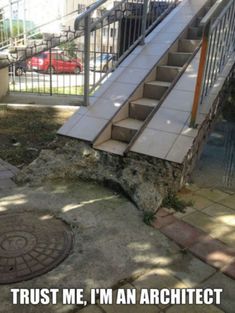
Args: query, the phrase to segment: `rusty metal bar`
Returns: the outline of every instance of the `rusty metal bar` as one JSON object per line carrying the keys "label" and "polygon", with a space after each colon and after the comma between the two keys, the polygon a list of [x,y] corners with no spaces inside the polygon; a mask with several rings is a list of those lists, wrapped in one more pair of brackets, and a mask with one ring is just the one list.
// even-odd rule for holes
{"label": "rusty metal bar", "polygon": [[199,66],[197,79],[195,91],[194,96],[192,111],[191,116],[190,127],[195,127],[196,125],[196,121],[199,103],[200,103],[201,94],[203,82],[204,74],[206,66],[207,53],[208,49],[209,37],[210,24],[211,23],[207,24],[204,30],[203,35],[201,51]]}

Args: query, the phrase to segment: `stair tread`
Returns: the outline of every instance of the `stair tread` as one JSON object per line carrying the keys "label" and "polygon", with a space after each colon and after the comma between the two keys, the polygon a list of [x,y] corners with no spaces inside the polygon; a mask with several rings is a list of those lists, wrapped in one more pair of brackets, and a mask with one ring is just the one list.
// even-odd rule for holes
{"label": "stair tread", "polygon": [[155,80],[157,81],[151,81],[144,84],[146,84],[159,86],[164,87],[169,87],[171,84],[171,82],[159,81]]}
{"label": "stair tread", "polygon": [[150,107],[154,107],[158,105],[159,101],[160,100],[157,100],[149,98],[140,98],[136,100],[131,102],[132,104],[136,104]]}
{"label": "stair tread", "polygon": [[170,65],[166,64],[167,65],[160,65],[156,67],[159,68],[167,68],[172,69],[170,68],[175,69],[179,69],[179,70],[183,68],[179,66]]}
{"label": "stair tread", "polygon": [[124,155],[123,154],[126,149],[128,145],[128,144],[121,141],[116,140],[112,139],[110,139],[106,141],[97,146],[95,146],[95,149],[102,150],[111,153],[120,155]]}
{"label": "stair tread", "polygon": [[178,51],[174,52],[168,52],[172,55],[175,55],[173,54],[178,55],[192,55],[192,53],[190,52],[185,52]]}
{"label": "stair tread", "polygon": [[142,127],[143,122],[139,120],[130,118],[127,118],[113,124],[115,126],[116,126],[132,129],[136,130],[140,129],[141,125]]}
{"label": "stair tread", "polygon": [[201,41],[200,39],[194,39],[184,38],[179,40],[182,42],[184,41],[189,42],[194,42],[199,44]]}

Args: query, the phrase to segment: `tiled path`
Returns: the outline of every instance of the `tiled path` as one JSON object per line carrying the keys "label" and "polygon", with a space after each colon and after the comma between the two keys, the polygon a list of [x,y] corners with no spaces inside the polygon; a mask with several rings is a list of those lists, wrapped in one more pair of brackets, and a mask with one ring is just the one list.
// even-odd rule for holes
{"label": "tiled path", "polygon": [[181,246],[186,249],[205,262],[219,270],[235,280],[235,194],[223,192],[217,189],[198,188],[197,186],[192,186],[188,188],[184,188],[178,196],[187,201],[192,202],[192,205],[185,210],[185,213],[175,213],[175,211],[167,209],[162,209],[158,211],[156,220],[154,224],[161,232]]}
{"label": "tiled path", "polygon": [[[179,197],[186,201],[192,201],[192,205],[185,210],[185,213],[176,212],[170,209],[160,209],[157,214],[157,218],[154,223],[153,226],[161,231],[162,233],[182,247],[182,254],[186,254],[177,260],[173,260],[173,267],[165,269],[162,268],[151,271],[135,280],[121,287],[122,288],[156,288],[160,289],[165,288],[185,288],[189,287],[194,288],[200,287],[221,288],[225,287],[225,300],[222,306],[223,310],[215,306],[191,305],[155,306],[121,306],[115,305],[89,306],[81,312],[86,313],[99,313],[103,312],[110,313],[121,312],[126,313],[143,312],[190,313],[234,312],[229,299],[235,290],[234,282],[235,278],[235,194],[231,193],[227,193],[214,189],[200,188],[194,185],[185,188],[179,193]],[[191,257],[193,261],[187,274],[187,262]],[[200,260],[204,263],[207,268],[204,268]],[[198,283],[195,284],[197,274]]]}

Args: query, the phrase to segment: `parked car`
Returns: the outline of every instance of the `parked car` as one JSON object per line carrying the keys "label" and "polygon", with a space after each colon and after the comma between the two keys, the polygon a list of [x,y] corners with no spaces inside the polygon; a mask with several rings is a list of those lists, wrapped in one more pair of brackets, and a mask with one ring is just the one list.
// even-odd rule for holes
{"label": "parked car", "polygon": [[113,67],[113,65],[116,60],[116,58],[114,54],[107,53],[104,53],[97,55],[97,57],[91,60],[90,61],[90,70],[95,71],[106,72]]}
{"label": "parked car", "polygon": [[27,69],[27,61],[23,60],[25,61],[17,61],[9,66],[9,73],[13,73],[13,71],[15,71],[15,75],[17,76],[21,76],[26,73]]}
{"label": "parked car", "polygon": [[32,57],[27,63],[28,69],[38,71],[55,74],[56,73],[71,73],[78,74],[83,71],[83,67],[81,61],[79,58],[73,59],[70,58],[66,55],[65,55],[63,51],[52,51],[51,54],[51,58],[49,51],[48,51],[40,53],[36,56]]}

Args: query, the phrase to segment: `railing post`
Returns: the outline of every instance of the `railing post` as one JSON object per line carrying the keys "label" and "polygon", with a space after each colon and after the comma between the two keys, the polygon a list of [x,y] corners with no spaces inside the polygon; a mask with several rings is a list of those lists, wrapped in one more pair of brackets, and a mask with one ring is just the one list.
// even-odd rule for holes
{"label": "railing post", "polygon": [[49,52],[49,71],[50,87],[50,96],[52,96],[52,50],[50,47]]}
{"label": "railing post", "polygon": [[85,17],[84,28],[84,54],[85,52],[84,59],[84,105],[87,106],[89,105],[89,99],[90,79],[90,35],[91,27],[90,18],[90,14],[89,14]]}
{"label": "railing post", "polygon": [[140,45],[144,45],[145,43],[145,34],[146,30],[147,16],[148,4],[149,0],[144,0],[143,11],[142,23],[141,28],[141,35],[142,39],[141,40]]}
{"label": "railing post", "polygon": [[210,22],[204,27],[201,51],[198,72],[195,90],[194,95],[193,105],[191,115],[190,127],[195,128],[196,126],[196,120],[201,97],[202,87],[204,78],[205,66],[206,68],[207,55],[209,40],[210,26]]}

